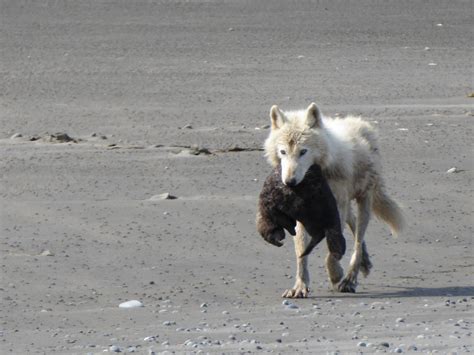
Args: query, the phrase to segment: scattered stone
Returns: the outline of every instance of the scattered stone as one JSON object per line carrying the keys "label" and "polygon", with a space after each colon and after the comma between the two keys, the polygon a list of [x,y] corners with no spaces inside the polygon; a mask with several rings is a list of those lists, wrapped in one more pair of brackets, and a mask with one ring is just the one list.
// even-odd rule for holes
{"label": "scattered stone", "polygon": [[405,322],[405,319],[403,318],[398,318],[397,317],[396,322],[399,323]]}
{"label": "scattered stone", "polygon": [[41,252],[40,256],[54,256],[54,252],[53,254],[50,250],[43,250],[45,251]]}
{"label": "scattered stone", "polygon": [[128,352],[132,353],[137,351],[137,348],[135,346],[131,346],[127,348],[127,352]]}
{"label": "scattered stone", "polygon": [[407,350],[412,351],[416,351],[418,350],[417,346],[413,344],[414,345],[410,345]]}
{"label": "scattered stone", "polygon": [[200,308],[207,308],[208,306],[208,304],[206,303],[202,303],[200,306]]}
{"label": "scattered stone", "polygon": [[24,136],[20,133],[17,133],[13,134],[10,138],[12,139],[16,139],[21,138]]}
{"label": "scattered stone", "polygon": [[400,348],[398,347],[393,350],[395,353],[403,353],[403,350]]}
{"label": "scattered stone", "polygon": [[264,124],[266,125],[263,125],[259,128],[264,129],[269,129],[270,127],[270,125],[268,124]]}
{"label": "scattered stone", "polygon": [[161,194],[155,195],[149,198],[150,201],[164,200],[168,200],[177,199],[177,197],[167,192]]}
{"label": "scattered stone", "polygon": [[457,173],[458,171],[459,170],[455,167],[453,167],[449,169],[445,172],[449,174],[453,173]]}
{"label": "scattered stone", "polygon": [[143,303],[137,300],[129,300],[131,301],[124,302],[120,304],[119,305],[120,308],[136,308],[145,306],[143,304]]}
{"label": "scattered stone", "polygon": [[142,340],[149,342],[154,341],[156,340],[156,336],[149,336],[147,337],[146,337]]}
{"label": "scattered stone", "polygon": [[364,342],[360,342],[356,345],[359,347],[367,347],[367,344]]}
{"label": "scattered stone", "polygon": [[194,146],[192,146],[191,149],[191,154],[198,155],[202,154],[206,155],[210,155],[212,154],[210,150],[204,147]]}
{"label": "scattered stone", "polygon": [[166,326],[170,326],[176,324],[175,322],[171,321],[164,321],[162,324]]}
{"label": "scattered stone", "polygon": [[121,348],[120,347],[116,345],[113,345],[109,347],[109,351],[112,352],[121,352]]}
{"label": "scattered stone", "polygon": [[183,129],[193,129],[193,126],[190,124],[186,124],[186,125],[181,128]]}
{"label": "scattered stone", "polygon": [[48,135],[45,136],[45,140],[55,143],[65,143],[72,142],[77,143],[77,140],[71,137],[66,133],[61,132],[57,132],[59,133],[56,133]]}

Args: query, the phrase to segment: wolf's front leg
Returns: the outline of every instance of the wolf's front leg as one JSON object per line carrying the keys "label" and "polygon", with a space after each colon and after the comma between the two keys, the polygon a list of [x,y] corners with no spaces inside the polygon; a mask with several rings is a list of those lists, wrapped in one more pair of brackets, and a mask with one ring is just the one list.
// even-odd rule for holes
{"label": "wolf's front leg", "polygon": [[282,297],[287,298],[304,298],[308,297],[309,291],[308,284],[309,286],[309,273],[307,265],[307,260],[308,256],[300,257],[300,256],[305,250],[310,240],[302,224],[298,222],[296,228],[296,234],[294,237],[295,248],[297,264],[296,281],[294,287],[291,289],[287,289],[282,295]]}

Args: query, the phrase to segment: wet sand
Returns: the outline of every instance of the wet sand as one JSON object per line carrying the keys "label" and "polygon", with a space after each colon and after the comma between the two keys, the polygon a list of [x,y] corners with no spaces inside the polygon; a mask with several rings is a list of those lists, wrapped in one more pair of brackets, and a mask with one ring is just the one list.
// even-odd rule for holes
{"label": "wet sand", "polygon": [[[0,4],[0,37],[2,44],[0,67],[0,153],[2,158],[1,213],[0,353],[78,354],[112,352],[228,353],[269,352],[287,354],[405,352],[473,352],[472,328],[474,303],[472,225],[472,137],[473,99],[466,97],[472,92],[471,5],[464,1],[423,3],[399,1],[300,2],[282,1],[113,1],[5,1]],[[374,268],[368,279],[361,278],[356,295],[331,292],[324,269],[325,246],[321,245],[310,255],[311,298],[288,301],[296,307],[282,304],[281,293],[294,284],[295,264],[293,246],[289,236],[281,249],[265,243],[255,230],[256,198],[270,169],[260,149],[268,131],[270,105],[277,104],[283,109],[303,108],[315,100],[326,115],[360,114],[378,127],[388,192],[403,205],[410,224],[405,234],[394,240],[385,225],[373,219],[366,237]],[[145,306],[132,309],[119,309],[119,303],[138,299]],[[66,132],[74,141],[57,140],[56,132]],[[155,196],[167,192],[178,198],[162,200]],[[344,259],[345,267],[350,259],[351,237],[347,235],[349,249]]]}

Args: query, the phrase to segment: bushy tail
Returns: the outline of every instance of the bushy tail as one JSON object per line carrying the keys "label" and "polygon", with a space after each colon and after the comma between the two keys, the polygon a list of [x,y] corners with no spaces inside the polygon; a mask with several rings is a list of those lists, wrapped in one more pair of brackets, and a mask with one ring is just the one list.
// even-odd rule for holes
{"label": "bushy tail", "polygon": [[387,223],[390,227],[393,235],[396,236],[404,230],[405,224],[405,218],[401,209],[398,204],[387,195],[384,188],[383,184],[378,184],[375,190],[373,201],[373,210],[376,216]]}

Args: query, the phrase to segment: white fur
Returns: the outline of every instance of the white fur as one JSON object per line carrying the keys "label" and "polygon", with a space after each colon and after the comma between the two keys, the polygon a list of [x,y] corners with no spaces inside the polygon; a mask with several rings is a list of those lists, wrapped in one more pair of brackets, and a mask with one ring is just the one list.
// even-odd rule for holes
{"label": "white fur", "polygon": [[[264,145],[266,157],[272,166],[281,166],[283,183],[288,185],[301,183],[310,166],[316,163],[320,165],[337,201],[340,217],[344,228],[344,220],[349,224],[356,240],[349,271],[338,289],[344,292],[353,292],[357,284],[357,275],[362,262],[363,274],[368,274],[371,265],[364,244],[364,235],[372,211],[389,224],[394,234],[402,230],[404,222],[402,213],[397,204],[386,195],[381,168],[381,159],[375,130],[369,123],[358,117],[349,116],[345,118],[330,118],[324,117],[313,102],[306,110],[283,112],[275,105],[270,110],[271,124],[271,131]],[[285,292],[284,297],[299,297],[307,295],[309,278],[304,258],[298,258],[297,265],[298,272],[295,287]],[[340,280],[341,267],[336,261],[328,257],[326,265],[332,283]],[[305,243],[304,228],[300,228],[295,239],[296,249],[301,249]],[[357,201],[358,214],[356,220],[352,214],[350,201]]]}

